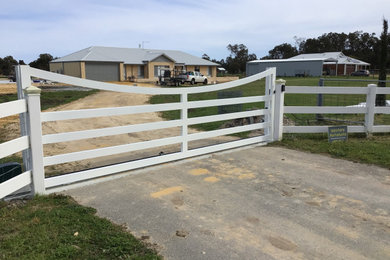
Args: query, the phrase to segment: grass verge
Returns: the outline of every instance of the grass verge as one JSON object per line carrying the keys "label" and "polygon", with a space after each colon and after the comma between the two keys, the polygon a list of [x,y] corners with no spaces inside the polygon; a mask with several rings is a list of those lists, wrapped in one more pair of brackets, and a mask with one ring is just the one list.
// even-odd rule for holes
{"label": "grass verge", "polygon": [[122,227],[111,223],[107,220],[95,216],[96,210],[92,208],[80,206],[70,197],[61,195],[51,195],[49,196],[37,196],[23,203],[10,203],[0,202],[0,259],[7,259],[162,259],[157,254],[135,238]]}
{"label": "grass verge", "polygon": [[329,144],[327,134],[283,134],[283,141],[271,143],[270,146],[278,146],[315,153],[326,154],[338,158],[363,163],[377,165],[385,168],[390,169],[390,134],[377,134],[369,138],[366,137],[365,134],[350,134],[346,142],[336,141]]}

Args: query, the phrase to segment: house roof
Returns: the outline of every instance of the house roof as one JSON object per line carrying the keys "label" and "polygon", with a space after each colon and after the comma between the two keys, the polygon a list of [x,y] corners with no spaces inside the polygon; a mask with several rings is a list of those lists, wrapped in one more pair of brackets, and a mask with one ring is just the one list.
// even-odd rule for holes
{"label": "house roof", "polygon": [[349,57],[345,55],[341,52],[323,52],[325,53],[321,53],[301,54],[290,58],[287,60],[296,60],[317,59],[322,59],[324,60],[324,64],[334,64],[336,61],[338,64],[342,64],[363,65],[370,65],[370,64],[360,60]]}
{"label": "house roof", "polygon": [[158,50],[152,49],[130,48],[108,47],[96,46],[92,46],[57,59],[52,61],[53,63],[58,62],[90,61],[111,62],[122,62],[125,64],[132,64],[141,65],[148,61],[152,61],[162,55],[177,63],[181,63],[187,65],[192,65],[219,66],[219,64],[197,57],[181,51],[173,50]]}

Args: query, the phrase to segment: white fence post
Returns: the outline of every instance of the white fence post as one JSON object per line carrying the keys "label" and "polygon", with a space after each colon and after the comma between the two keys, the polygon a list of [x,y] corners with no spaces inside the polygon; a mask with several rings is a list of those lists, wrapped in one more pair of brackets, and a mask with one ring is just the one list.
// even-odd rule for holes
{"label": "white fence post", "polygon": [[284,93],[286,81],[282,79],[278,79],[280,80],[276,80],[275,96],[275,100],[274,111],[273,110],[274,116],[274,123],[273,121],[274,127],[273,141],[278,141],[282,140],[283,130],[283,125],[284,105]]}
{"label": "white fence post", "polygon": [[29,114],[30,138],[31,153],[32,163],[32,188],[34,194],[41,194],[45,193],[44,175],[43,156],[42,135],[41,120],[40,95],[41,91],[38,87],[30,86],[25,91],[27,95],[27,101]]}
{"label": "white fence post", "polygon": [[375,114],[375,109],[376,91],[377,85],[375,84],[369,84],[368,86],[368,90],[366,98],[366,104],[365,123],[365,130],[367,135],[371,134],[373,130]]}
{"label": "white fence post", "polygon": [[182,93],[181,96],[181,103],[183,107],[182,106],[181,113],[182,127],[181,131],[182,139],[181,152],[184,153],[188,151],[188,94],[186,93]]}

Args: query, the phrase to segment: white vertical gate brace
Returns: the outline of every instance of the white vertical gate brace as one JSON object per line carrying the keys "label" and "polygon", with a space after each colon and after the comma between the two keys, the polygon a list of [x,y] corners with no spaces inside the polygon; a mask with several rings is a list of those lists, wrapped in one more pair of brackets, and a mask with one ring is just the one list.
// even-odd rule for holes
{"label": "white vertical gate brace", "polygon": [[188,150],[188,95],[187,93],[183,93],[180,95],[181,101],[181,102],[183,106],[181,110],[182,130],[181,128],[182,141],[181,152],[186,153]]}
{"label": "white vertical gate brace", "polygon": [[25,91],[27,95],[27,100],[29,115],[30,137],[31,154],[32,164],[32,186],[34,194],[45,194],[45,186],[44,181],[45,177],[44,173],[43,154],[42,138],[41,115],[40,95],[41,91],[38,87],[30,86]]}

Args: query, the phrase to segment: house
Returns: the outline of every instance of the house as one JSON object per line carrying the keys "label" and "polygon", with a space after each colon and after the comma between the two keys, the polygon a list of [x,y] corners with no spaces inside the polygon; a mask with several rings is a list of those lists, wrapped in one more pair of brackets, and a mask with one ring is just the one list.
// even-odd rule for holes
{"label": "house", "polygon": [[326,53],[303,54],[292,57],[288,59],[259,60],[248,62],[246,66],[246,72],[248,76],[258,73],[269,67],[277,67],[277,76],[311,76],[332,75],[349,75],[355,71],[366,69],[370,66],[370,64],[344,55],[342,52],[324,52]]}
{"label": "house", "polygon": [[165,68],[190,71],[197,71],[209,77],[209,81],[215,81],[217,74],[216,69],[219,64],[176,50],[159,50],[136,48],[127,48],[109,47],[93,46],[54,60],[50,62],[50,71],[76,77],[102,81],[118,81],[133,80],[139,82],[152,82],[157,81],[161,68]]}

